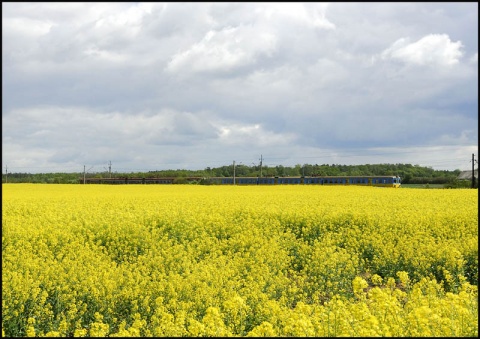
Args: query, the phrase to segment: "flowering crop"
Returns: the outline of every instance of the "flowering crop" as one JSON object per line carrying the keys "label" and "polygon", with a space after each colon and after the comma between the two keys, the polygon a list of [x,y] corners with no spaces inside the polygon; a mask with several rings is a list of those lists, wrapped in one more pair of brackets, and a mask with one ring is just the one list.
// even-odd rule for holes
{"label": "flowering crop", "polygon": [[2,188],[2,336],[432,336],[478,336],[478,198],[476,190],[419,190],[348,186],[214,186],[180,185],[122,185],[116,186],[76,185],[5,184]]}

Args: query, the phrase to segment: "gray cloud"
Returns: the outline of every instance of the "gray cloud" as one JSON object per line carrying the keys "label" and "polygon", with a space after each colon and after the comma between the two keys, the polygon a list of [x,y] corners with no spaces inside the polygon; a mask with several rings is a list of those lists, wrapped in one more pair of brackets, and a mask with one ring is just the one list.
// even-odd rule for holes
{"label": "gray cloud", "polygon": [[478,3],[333,3],[182,3],[2,3],[3,124],[2,161],[13,171],[80,171],[86,163],[102,168],[108,160],[125,170],[175,168],[195,169],[223,165],[235,160],[251,165],[261,154],[273,164],[403,162],[450,169],[467,168],[471,153],[478,153]]}

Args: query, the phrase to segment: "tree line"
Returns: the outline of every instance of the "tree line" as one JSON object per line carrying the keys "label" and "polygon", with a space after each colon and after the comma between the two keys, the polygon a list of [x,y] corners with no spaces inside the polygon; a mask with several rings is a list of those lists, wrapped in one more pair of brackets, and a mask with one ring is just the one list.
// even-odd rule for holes
{"label": "tree line", "polygon": [[[230,177],[234,175],[238,177],[255,177],[260,176],[264,177],[287,176],[357,176],[390,175],[400,176],[403,184],[453,184],[461,171],[457,169],[452,171],[444,170],[435,170],[429,167],[407,164],[367,164],[361,165],[319,164],[298,164],[294,166],[249,166],[242,164],[234,166],[232,164],[214,168],[208,167],[202,170],[187,170],[183,169],[169,170],[158,170],[145,172],[111,173],[107,172],[87,173],[85,178],[138,178],[171,177],[175,178],[196,177],[206,178],[213,177]],[[2,175],[2,182],[15,183],[43,183],[74,184],[83,183],[84,172],[76,172],[74,173],[10,173]]]}

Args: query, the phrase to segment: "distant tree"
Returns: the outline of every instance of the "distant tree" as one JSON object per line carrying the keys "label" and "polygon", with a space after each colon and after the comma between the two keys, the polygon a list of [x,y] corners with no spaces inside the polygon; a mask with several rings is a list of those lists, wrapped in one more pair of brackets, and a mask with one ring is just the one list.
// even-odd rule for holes
{"label": "distant tree", "polygon": [[296,164],[290,171],[290,175],[293,176],[301,176],[302,174],[302,165],[300,164]]}
{"label": "distant tree", "polygon": [[279,176],[285,176],[285,167],[282,165],[278,165],[275,167],[276,171],[276,175]]}
{"label": "distant tree", "polygon": [[268,177],[274,177],[276,174],[276,169],[271,167],[265,166],[264,167],[262,171],[263,172],[262,175]]}
{"label": "distant tree", "polygon": [[[303,175],[310,176],[318,175],[323,176],[346,175],[399,175],[402,179],[402,183],[420,183],[424,184],[443,183],[448,183],[452,180],[457,178],[461,171],[459,170],[450,171],[442,170],[436,171],[429,167],[423,167],[418,165],[404,164],[375,164],[353,165],[340,165],[330,164],[317,165],[306,164],[300,165],[298,164],[293,167],[278,165],[274,167],[263,166],[262,171],[262,176],[284,176],[288,175],[293,176]],[[171,177],[176,178],[195,177],[224,176],[229,177],[233,176],[233,166],[232,164],[215,168],[208,167],[203,170],[187,170],[183,169],[171,170],[159,170],[146,172],[133,172],[127,173],[117,172],[111,177],[124,178],[138,178]],[[39,173],[35,174],[25,173],[8,173],[8,183],[83,183],[83,173],[76,173]],[[259,176],[260,172],[258,166],[248,166],[241,164],[236,166],[236,176]],[[101,172],[97,173],[87,173],[86,178],[92,178],[94,177],[103,178],[109,177],[109,173]],[[5,182],[5,174],[2,174],[2,182]]]}

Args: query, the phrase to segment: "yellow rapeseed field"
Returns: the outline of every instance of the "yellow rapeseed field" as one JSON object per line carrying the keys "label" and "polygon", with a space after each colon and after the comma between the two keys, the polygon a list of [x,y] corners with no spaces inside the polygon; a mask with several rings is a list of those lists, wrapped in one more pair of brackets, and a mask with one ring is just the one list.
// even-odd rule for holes
{"label": "yellow rapeseed field", "polygon": [[4,184],[2,188],[2,336],[429,336],[478,336],[478,191],[469,189],[441,190],[339,186],[245,186],[155,185],[72,185]]}

